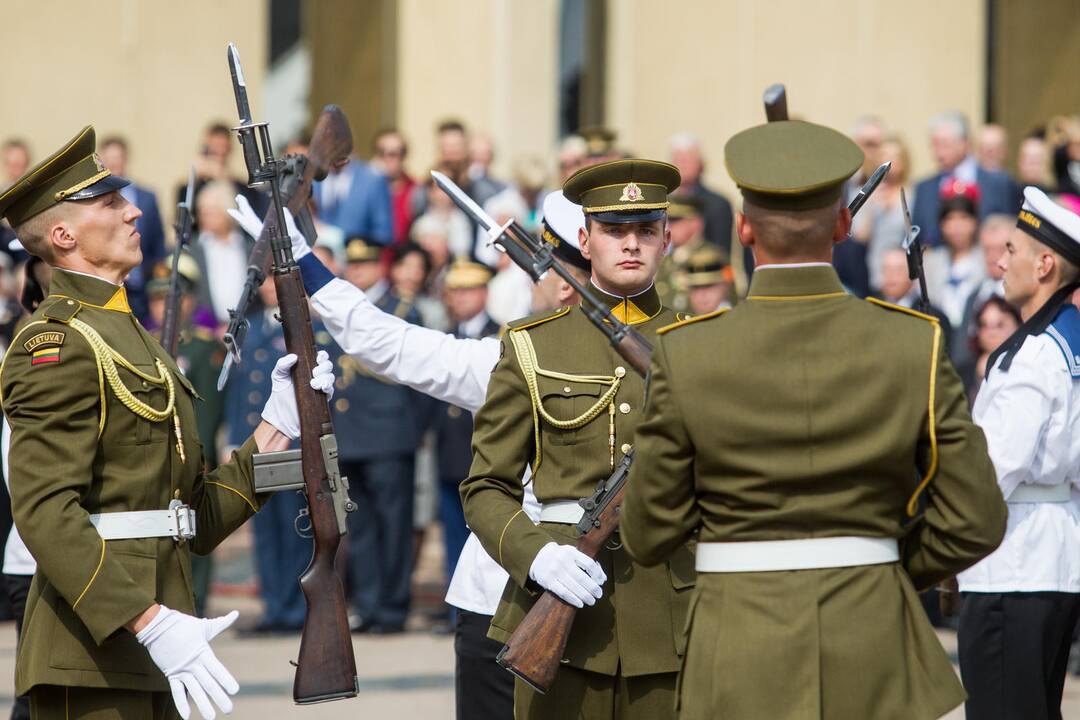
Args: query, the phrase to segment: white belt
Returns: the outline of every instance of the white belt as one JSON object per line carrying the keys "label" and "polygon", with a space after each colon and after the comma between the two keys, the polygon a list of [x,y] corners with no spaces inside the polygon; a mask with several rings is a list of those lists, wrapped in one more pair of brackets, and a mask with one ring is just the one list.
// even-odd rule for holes
{"label": "white belt", "polygon": [[1021,484],[1013,491],[1007,499],[1007,503],[1065,503],[1071,501],[1071,484],[1057,484],[1053,485],[1033,484]]}
{"label": "white belt", "polygon": [[195,511],[174,498],[168,510],[119,512],[96,514],[90,515],[90,521],[104,540],[113,540],[164,537],[171,537],[175,540],[190,540],[196,536],[196,524]]}
{"label": "white belt", "polygon": [[577,500],[564,500],[543,504],[541,508],[540,517],[540,522],[560,523],[565,524],[576,525],[582,518],[584,514],[584,510]]}
{"label": "white belt", "polygon": [[893,538],[851,537],[826,537],[771,541],[698,543],[696,555],[696,571],[711,573],[760,572],[830,568],[892,563],[900,560],[897,540]]}

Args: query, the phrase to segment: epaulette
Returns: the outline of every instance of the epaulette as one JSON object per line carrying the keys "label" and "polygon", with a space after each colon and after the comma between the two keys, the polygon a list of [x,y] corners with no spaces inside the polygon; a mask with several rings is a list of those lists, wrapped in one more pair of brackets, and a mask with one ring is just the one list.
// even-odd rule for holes
{"label": "epaulette", "polygon": [[533,327],[564,316],[569,313],[572,308],[568,305],[554,310],[525,317],[508,323],[507,328],[510,331],[518,331]]}
{"label": "epaulette", "polygon": [[901,312],[934,323],[939,323],[939,319],[931,315],[909,308],[884,301],[877,298],[867,297],[866,300],[873,304],[886,309]]}
{"label": "epaulette", "polygon": [[660,328],[656,332],[657,335],[663,335],[672,330],[690,325],[702,321],[717,317],[729,311],[731,308],[722,308],[715,311],[701,315],[695,316],[690,316],[673,323]]}
{"label": "epaulette", "polygon": [[50,320],[55,320],[67,324],[79,311],[82,307],[81,303],[74,299],[56,296],[50,296],[43,301],[40,307],[43,317]]}
{"label": "epaulette", "polygon": [[1080,378],[1080,312],[1073,305],[1066,305],[1051,324],[1046,328],[1046,332],[1059,348],[1063,354],[1070,374],[1073,378]]}

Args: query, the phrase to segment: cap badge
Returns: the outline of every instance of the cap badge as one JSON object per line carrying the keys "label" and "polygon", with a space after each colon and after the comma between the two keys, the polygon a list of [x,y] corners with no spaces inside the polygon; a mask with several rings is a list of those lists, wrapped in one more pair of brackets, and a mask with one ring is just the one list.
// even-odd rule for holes
{"label": "cap badge", "polygon": [[106,170],[106,169],[98,154],[95,153],[91,156],[96,166],[97,172],[102,172]]}
{"label": "cap badge", "polygon": [[634,182],[629,182],[623,189],[621,197],[619,199],[620,202],[635,202],[644,198],[638,185]]}

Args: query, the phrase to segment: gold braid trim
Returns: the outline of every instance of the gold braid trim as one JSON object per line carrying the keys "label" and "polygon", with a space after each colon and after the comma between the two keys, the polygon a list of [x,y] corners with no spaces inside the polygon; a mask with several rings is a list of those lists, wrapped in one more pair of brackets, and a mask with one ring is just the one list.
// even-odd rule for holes
{"label": "gold braid trim", "polygon": [[[85,322],[72,317],[68,324],[83,335],[92,349],[99,368],[99,376],[103,374],[114,394],[125,407],[138,416],[151,422],[162,422],[171,417],[175,428],[177,449],[182,463],[186,462],[181,425],[176,408],[176,396],[175,385],[170,371],[160,359],[154,358],[159,377],[154,377],[139,370],[110,346],[105,341],[97,331]],[[167,393],[167,403],[165,408],[158,410],[136,398],[119,377],[117,363],[141,379],[159,387],[164,386]]]}
{"label": "gold braid trim", "polygon": [[[607,406],[612,406],[614,398],[621,384],[621,378],[612,376],[588,375],[575,375],[546,370],[539,367],[530,335],[525,330],[516,330],[508,334],[513,345],[528,388],[532,405],[536,460],[532,469],[534,474],[541,461],[541,440],[538,416],[543,418],[547,423],[558,429],[571,430],[583,427],[601,414]],[[569,420],[561,420],[552,416],[543,406],[538,387],[537,376],[573,382],[605,385],[609,386],[593,406],[577,417]]]}

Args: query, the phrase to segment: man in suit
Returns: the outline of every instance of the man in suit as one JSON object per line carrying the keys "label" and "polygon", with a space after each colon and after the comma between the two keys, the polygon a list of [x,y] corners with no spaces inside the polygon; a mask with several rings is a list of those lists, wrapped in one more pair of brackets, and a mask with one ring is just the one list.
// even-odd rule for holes
{"label": "man in suit", "polygon": [[[419,394],[372,372],[334,344],[330,351],[339,373],[332,410],[338,440],[341,474],[349,478],[349,492],[358,509],[348,515],[348,593],[357,617],[352,623],[355,630],[377,634],[402,633],[410,605],[415,454],[420,442]],[[364,291],[370,290],[379,276],[380,246],[354,237],[345,248],[349,268],[344,275]],[[373,301],[378,309],[417,325],[421,324],[418,310],[391,286]]]}
{"label": "man in suit", "polygon": [[698,140],[690,134],[683,133],[673,136],[669,141],[671,161],[679,170],[682,180],[678,194],[687,194],[700,200],[704,222],[704,236],[705,240],[718,246],[726,253],[730,253],[733,222],[732,204],[723,196],[713,191],[704,184],[701,178],[705,165]]}
{"label": "man in suit", "polygon": [[979,189],[979,220],[996,213],[1016,215],[1021,203],[1020,188],[1012,178],[1003,172],[982,167],[971,153],[968,120],[959,112],[948,112],[934,117],[930,123],[930,136],[933,155],[938,166],[938,172],[918,183],[915,188],[912,211],[914,223],[922,228],[923,242],[934,247],[942,242],[938,226],[941,190],[948,181],[956,180],[976,184]]}
{"label": "man in suit", "polygon": [[318,219],[341,230],[345,238],[362,237],[377,245],[386,246],[393,240],[393,231],[390,191],[386,178],[372,169],[370,165],[354,157],[344,165],[333,169],[323,181],[315,184],[313,191]]}
{"label": "man in suit", "polygon": [[[165,240],[162,221],[155,193],[145,187],[133,182],[120,191],[121,195],[143,213],[135,223],[141,237],[142,261],[127,278],[126,285],[134,314],[143,322],[147,319],[148,303],[145,285],[151,278],[153,267],[165,257]],[[128,144],[123,137],[116,135],[101,140],[99,151],[103,164],[115,175],[127,176]]]}

